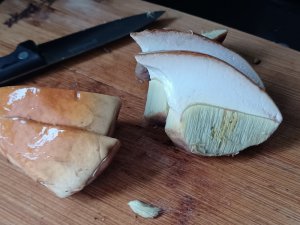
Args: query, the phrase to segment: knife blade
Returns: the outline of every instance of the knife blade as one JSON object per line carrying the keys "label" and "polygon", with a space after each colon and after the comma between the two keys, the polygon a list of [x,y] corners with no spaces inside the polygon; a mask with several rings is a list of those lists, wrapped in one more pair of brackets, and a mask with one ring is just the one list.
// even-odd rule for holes
{"label": "knife blade", "polygon": [[131,16],[120,19],[93,27],[44,43],[37,45],[31,40],[26,41],[21,43],[16,47],[15,51],[6,56],[0,57],[0,85],[4,85],[12,81],[36,71],[86,52],[117,40],[126,36],[145,27],[153,22],[162,15],[165,11],[154,11]]}

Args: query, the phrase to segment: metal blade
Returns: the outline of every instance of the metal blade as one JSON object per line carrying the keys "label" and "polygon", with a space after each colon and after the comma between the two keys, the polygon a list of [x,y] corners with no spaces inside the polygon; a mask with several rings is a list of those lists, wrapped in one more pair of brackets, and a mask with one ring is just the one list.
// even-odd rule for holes
{"label": "metal blade", "polygon": [[164,11],[155,11],[132,16],[120,19],[110,22],[93,27],[82,31],[65,36],[61,38],[38,45],[38,50],[45,60],[48,65],[53,64],[80,54],[93,49],[104,45],[128,35],[132,32],[139,30],[148,25],[154,21],[164,13]]}

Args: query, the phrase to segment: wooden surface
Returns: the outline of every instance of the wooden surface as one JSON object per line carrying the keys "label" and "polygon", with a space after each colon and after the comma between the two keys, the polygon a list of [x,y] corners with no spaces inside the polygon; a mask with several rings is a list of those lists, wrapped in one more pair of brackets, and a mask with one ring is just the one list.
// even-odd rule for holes
{"label": "wooden surface", "polygon": [[[226,46],[238,52],[251,61],[255,58],[261,59],[261,63],[253,66],[265,82],[268,92],[282,111],[284,119],[282,125],[270,139],[262,145],[250,148],[234,157],[209,158],[191,155],[180,149],[174,148],[162,129],[155,127],[143,127],[143,113],[148,83],[141,84],[135,79],[134,72],[135,63],[134,56],[140,49],[129,37],[73,59],[44,71],[39,76],[26,80],[28,84],[84,90],[120,96],[123,102],[115,135],[122,143],[122,148],[109,168],[96,180],[82,191],[67,199],[59,199],[18,171],[0,156],[0,225],[54,225],[124,224],[170,224],[174,225],[197,224],[300,224],[300,53],[259,38],[229,28],[229,35],[225,42]],[[0,5],[0,55],[9,54],[19,42],[30,39],[40,43],[104,22],[147,11],[166,9],[166,13],[153,27],[169,27],[185,30],[199,31],[223,26],[190,15],[141,1],[133,0],[74,1],[70,0],[57,0],[49,7],[45,6],[9,27],[3,24],[12,14],[23,11],[30,1],[20,0],[4,0]],[[156,205],[164,209],[164,213],[157,219],[148,220],[135,216],[127,206],[127,202],[134,199],[139,199]],[[34,3],[40,4],[41,0]]]}

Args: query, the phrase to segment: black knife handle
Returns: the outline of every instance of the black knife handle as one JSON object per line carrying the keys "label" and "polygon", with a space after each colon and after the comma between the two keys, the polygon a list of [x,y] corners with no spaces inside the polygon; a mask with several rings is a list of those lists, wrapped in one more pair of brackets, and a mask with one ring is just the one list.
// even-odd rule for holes
{"label": "black knife handle", "polygon": [[0,58],[0,85],[4,84],[27,74],[39,68],[43,67],[46,63],[42,56],[39,54],[37,46],[33,41],[29,40],[21,43],[18,45],[15,51],[8,55]]}

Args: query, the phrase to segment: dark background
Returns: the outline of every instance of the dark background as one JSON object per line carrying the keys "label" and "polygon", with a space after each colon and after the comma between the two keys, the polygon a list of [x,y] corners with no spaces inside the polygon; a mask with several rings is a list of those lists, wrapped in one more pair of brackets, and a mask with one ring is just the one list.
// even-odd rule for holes
{"label": "dark background", "polygon": [[177,0],[146,0],[150,2],[162,5],[188,13],[197,16],[238,29],[289,47],[300,51],[300,0],[247,0],[249,1],[241,0],[240,1],[234,0]]}

